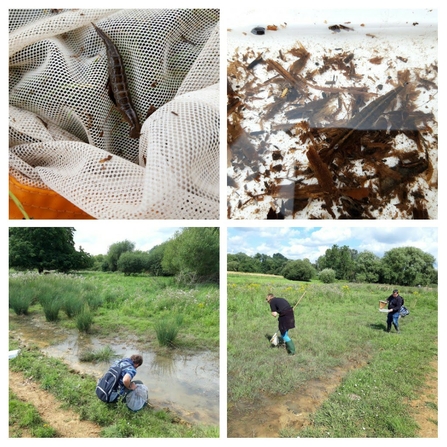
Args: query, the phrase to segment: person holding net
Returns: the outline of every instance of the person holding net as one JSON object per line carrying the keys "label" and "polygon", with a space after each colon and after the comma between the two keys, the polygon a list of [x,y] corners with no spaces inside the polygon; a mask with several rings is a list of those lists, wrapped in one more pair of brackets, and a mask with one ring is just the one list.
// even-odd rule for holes
{"label": "person holding net", "polygon": [[266,301],[270,304],[271,313],[273,317],[278,317],[278,328],[282,338],[286,346],[287,351],[289,355],[295,355],[295,346],[288,333],[289,330],[295,328],[294,310],[286,299],[278,297],[275,297],[273,293],[269,293],[266,298]]}

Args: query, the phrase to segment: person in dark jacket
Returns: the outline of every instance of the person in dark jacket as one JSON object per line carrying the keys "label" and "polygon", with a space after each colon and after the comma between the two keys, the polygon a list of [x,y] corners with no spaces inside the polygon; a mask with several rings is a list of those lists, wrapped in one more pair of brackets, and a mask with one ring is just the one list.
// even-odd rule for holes
{"label": "person in dark jacket", "polygon": [[285,298],[275,297],[272,293],[268,293],[266,300],[270,306],[271,312],[274,317],[278,316],[278,326],[281,336],[285,343],[287,351],[289,355],[295,355],[295,347],[293,342],[289,336],[288,333],[289,330],[295,327],[294,313],[293,309]]}
{"label": "person in dark jacket", "polygon": [[388,304],[387,325],[387,332],[390,332],[392,323],[397,332],[399,333],[399,326],[398,324],[400,313],[401,308],[404,303],[403,298],[399,295],[399,291],[396,289],[394,289],[392,294],[387,299]]}

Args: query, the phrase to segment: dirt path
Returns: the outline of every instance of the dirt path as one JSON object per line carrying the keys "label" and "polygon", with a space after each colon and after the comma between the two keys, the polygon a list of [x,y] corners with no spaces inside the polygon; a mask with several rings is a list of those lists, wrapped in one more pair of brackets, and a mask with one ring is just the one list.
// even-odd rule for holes
{"label": "dirt path", "polygon": [[40,389],[38,385],[30,378],[25,378],[21,373],[9,371],[9,387],[20,400],[30,403],[34,406],[44,421],[57,431],[58,437],[65,438],[98,438],[101,430],[99,426],[87,421],[81,421],[78,414],[71,411],[60,408],[60,403],[51,394]]}
{"label": "dirt path", "polygon": [[[289,429],[300,430],[310,424],[309,418],[337,387],[346,373],[344,369],[335,369],[330,377],[322,380],[315,380],[307,382],[305,388],[289,395],[271,398],[264,396],[262,400],[248,406],[238,403],[229,408],[228,433],[228,438],[278,438],[280,429]],[[410,401],[413,416],[420,428],[417,437],[426,438],[438,438],[438,413],[437,409],[438,403],[438,378],[437,361],[430,364],[435,370],[426,377],[425,390],[417,400]],[[427,405],[428,402],[435,405]]]}
{"label": "dirt path", "polygon": [[[410,402],[410,404],[413,410],[413,416],[420,427],[418,435],[423,438],[438,438],[438,362],[436,361],[430,364],[435,370],[427,376],[425,386],[424,393],[420,395],[419,399]],[[434,403],[434,406],[427,405],[427,403]]]}
{"label": "dirt path", "polygon": [[329,378],[312,380],[308,381],[302,389],[284,396],[277,396],[273,397],[263,396],[262,401],[252,404],[250,408],[238,403],[229,409],[228,437],[234,437],[275,438],[280,436],[279,431],[283,429],[301,430],[310,423],[309,416],[325,401],[341,382],[347,371],[341,368],[335,368]]}

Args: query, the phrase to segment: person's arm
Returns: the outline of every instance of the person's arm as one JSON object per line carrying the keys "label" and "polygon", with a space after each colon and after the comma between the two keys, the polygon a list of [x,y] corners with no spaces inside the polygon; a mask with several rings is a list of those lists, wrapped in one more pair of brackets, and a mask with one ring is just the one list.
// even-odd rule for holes
{"label": "person's arm", "polygon": [[136,388],[136,384],[132,383],[132,379],[130,375],[127,373],[126,373],[123,379],[123,383],[125,387],[129,390],[133,390]]}
{"label": "person's arm", "polygon": [[279,316],[277,315],[279,314],[275,311],[274,311],[271,313],[273,317]]}

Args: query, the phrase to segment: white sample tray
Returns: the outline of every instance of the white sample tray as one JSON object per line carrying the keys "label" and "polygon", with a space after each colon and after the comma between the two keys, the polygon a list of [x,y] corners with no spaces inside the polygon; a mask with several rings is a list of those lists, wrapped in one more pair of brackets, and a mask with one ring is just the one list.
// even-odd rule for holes
{"label": "white sample tray", "polygon": [[[247,10],[232,18],[227,31],[228,121],[228,154],[227,185],[228,219],[436,219],[438,212],[437,172],[438,168],[437,86],[438,82],[437,10],[314,10],[292,11],[279,9],[275,11]],[[251,32],[257,27],[265,28],[264,34]]]}

